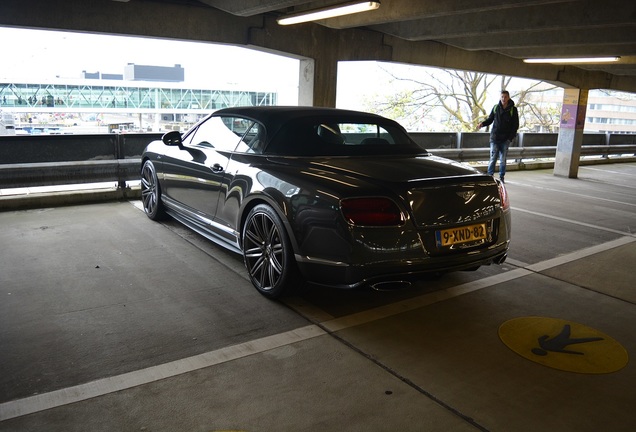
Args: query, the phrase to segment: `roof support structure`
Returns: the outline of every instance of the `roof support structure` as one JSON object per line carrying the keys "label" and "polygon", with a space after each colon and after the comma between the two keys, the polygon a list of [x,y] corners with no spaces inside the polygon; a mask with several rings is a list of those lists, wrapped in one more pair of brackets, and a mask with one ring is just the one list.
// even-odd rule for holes
{"label": "roof support structure", "polygon": [[3,0],[0,4],[0,25],[5,26],[76,31],[121,35],[128,35],[221,43],[254,48],[302,59],[315,59],[315,75],[314,100],[320,105],[331,105],[331,93],[335,91],[335,76],[331,74],[337,61],[373,60],[388,61],[516,76],[547,81],[566,87],[570,86],[590,89],[599,88],[636,92],[636,78],[580,69],[572,66],[525,64],[521,60],[492,52],[470,51],[431,41],[411,41],[365,28],[332,29],[312,22],[294,26],[279,26],[273,15],[236,16],[210,7],[162,2],[119,2],[105,1],[76,2],[65,0]]}
{"label": "roof support structure", "polygon": [[[336,104],[337,61],[378,60],[509,75],[546,81],[567,88],[566,94],[577,92],[577,103],[571,104],[574,108],[576,119],[584,119],[588,90],[597,88],[636,92],[636,77],[615,75],[597,71],[590,71],[570,66],[525,64],[521,60],[488,51],[470,51],[437,42],[409,40],[366,28],[330,28],[313,23],[282,27],[277,24],[274,16],[266,14],[246,17],[233,15],[214,8],[165,2],[115,2],[99,1],[83,2],[79,5],[67,0],[3,0],[0,4],[0,25],[165,38],[232,44],[269,51],[298,58],[300,62],[299,104],[332,107]],[[582,130],[577,121],[573,128],[563,128],[559,136],[559,148],[554,174],[576,177]]]}
{"label": "roof support structure", "polygon": [[571,88],[565,89],[563,100],[560,126],[557,144],[557,149],[555,158],[554,175],[572,178],[577,178],[583,138],[583,134],[589,89],[581,89]]}

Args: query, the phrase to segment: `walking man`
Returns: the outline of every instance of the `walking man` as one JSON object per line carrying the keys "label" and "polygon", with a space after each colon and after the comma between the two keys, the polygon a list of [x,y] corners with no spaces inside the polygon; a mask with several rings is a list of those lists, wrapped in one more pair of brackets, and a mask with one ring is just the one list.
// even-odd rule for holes
{"label": "walking man", "polygon": [[488,118],[478,125],[478,129],[493,124],[490,134],[490,159],[487,171],[488,175],[494,175],[497,160],[499,157],[500,163],[500,178],[503,183],[506,170],[506,161],[508,149],[511,142],[516,136],[519,125],[519,121],[518,112],[507,90],[501,90],[500,102],[494,106]]}

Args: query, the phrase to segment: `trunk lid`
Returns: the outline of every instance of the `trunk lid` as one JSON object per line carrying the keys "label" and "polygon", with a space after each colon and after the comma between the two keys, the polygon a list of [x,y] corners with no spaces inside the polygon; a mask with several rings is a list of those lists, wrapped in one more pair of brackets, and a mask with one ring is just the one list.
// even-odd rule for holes
{"label": "trunk lid", "polygon": [[340,171],[348,177],[389,189],[402,198],[403,202],[407,205],[417,227],[440,227],[466,224],[494,217],[501,205],[498,187],[493,178],[465,165],[446,159],[433,156],[403,157],[389,157],[379,158],[330,158],[311,163],[315,169],[319,166],[328,171]]}

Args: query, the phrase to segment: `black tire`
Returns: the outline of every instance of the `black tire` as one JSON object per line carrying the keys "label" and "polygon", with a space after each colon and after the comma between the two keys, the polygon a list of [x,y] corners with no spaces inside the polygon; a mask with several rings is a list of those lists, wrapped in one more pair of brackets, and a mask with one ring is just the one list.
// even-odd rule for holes
{"label": "black tire", "polygon": [[297,280],[297,270],[290,241],[279,216],[269,205],[259,204],[249,212],[243,229],[242,242],[244,260],[251,282],[260,293],[269,298],[276,299],[290,293]]}
{"label": "black tire", "polygon": [[148,217],[153,220],[160,220],[166,217],[165,209],[161,199],[161,189],[158,180],[155,168],[151,161],[147,160],[142,167],[141,178],[141,192],[142,204],[145,212]]}

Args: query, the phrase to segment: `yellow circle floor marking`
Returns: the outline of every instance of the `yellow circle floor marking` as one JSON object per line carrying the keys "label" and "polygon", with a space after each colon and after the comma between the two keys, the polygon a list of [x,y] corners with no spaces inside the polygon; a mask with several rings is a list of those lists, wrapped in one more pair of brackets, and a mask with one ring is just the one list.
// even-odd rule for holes
{"label": "yellow circle floor marking", "polygon": [[531,361],[556,369],[572,372],[591,374],[600,374],[616,372],[626,366],[628,361],[628,353],[622,345],[612,338],[592,328],[576,323],[560,319],[541,317],[521,317],[504,322],[499,329],[499,336],[503,343],[516,353]]}

